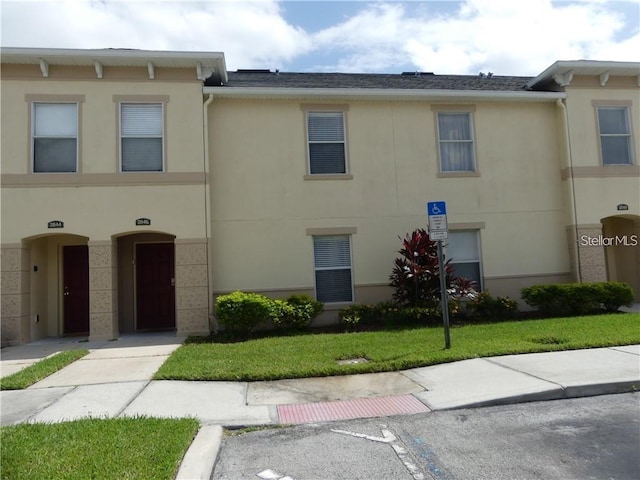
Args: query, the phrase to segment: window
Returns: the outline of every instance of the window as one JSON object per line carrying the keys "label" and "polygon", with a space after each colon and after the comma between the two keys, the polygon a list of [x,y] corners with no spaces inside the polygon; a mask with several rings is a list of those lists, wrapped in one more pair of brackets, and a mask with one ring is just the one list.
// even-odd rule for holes
{"label": "window", "polygon": [[353,294],[351,262],[350,236],[346,235],[334,236],[313,236],[316,296],[317,300],[324,303],[349,302],[353,301]]}
{"label": "window", "polygon": [[32,142],[33,162],[33,172],[38,173],[67,172],[77,172],[78,130],[78,107],[76,103],[33,103],[33,128]]}
{"label": "window", "polygon": [[475,168],[473,138],[471,122],[471,113],[467,112],[438,112],[437,117],[440,160],[440,168],[442,172],[474,172]]}
{"label": "window", "polygon": [[307,112],[307,126],[309,174],[346,174],[346,154],[345,141],[344,112]]}
{"label": "window", "polygon": [[631,134],[629,116],[629,112],[627,107],[619,107],[608,106],[597,108],[597,112],[600,140],[602,161],[603,165],[625,165],[632,164]]}
{"label": "window", "polygon": [[120,103],[121,152],[121,171],[126,172],[158,172],[163,171],[163,105],[159,103]]}
{"label": "window", "polygon": [[454,277],[464,277],[477,283],[477,290],[482,290],[482,271],[478,231],[474,230],[464,230],[460,231],[449,231],[446,250],[446,255],[454,269]]}

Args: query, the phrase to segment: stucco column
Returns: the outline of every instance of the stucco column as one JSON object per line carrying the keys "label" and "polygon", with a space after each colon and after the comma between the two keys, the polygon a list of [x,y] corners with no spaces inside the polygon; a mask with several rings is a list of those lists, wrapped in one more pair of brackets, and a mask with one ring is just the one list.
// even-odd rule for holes
{"label": "stucco column", "polygon": [[90,332],[89,341],[101,340],[110,340],[118,337],[117,296],[117,264],[116,245],[110,241],[89,241],[88,245],[89,251],[89,292],[90,318],[89,322]]}
{"label": "stucco column", "polygon": [[208,271],[207,239],[175,239],[175,267],[176,283],[175,287],[176,303],[176,326],[178,335],[209,335]]}
{"label": "stucco column", "polygon": [[[572,273],[576,273],[578,266],[580,271],[580,278],[582,282],[596,282],[607,281],[607,274],[604,245],[602,243],[602,239],[603,233],[601,224],[589,224],[567,227]],[[577,248],[577,259],[575,253]],[[578,265],[574,264],[578,261]]]}
{"label": "stucco column", "polygon": [[0,297],[1,339],[2,345],[18,345],[31,341],[30,326],[30,250],[19,244],[4,244],[0,249],[0,274],[1,278],[0,287]]}

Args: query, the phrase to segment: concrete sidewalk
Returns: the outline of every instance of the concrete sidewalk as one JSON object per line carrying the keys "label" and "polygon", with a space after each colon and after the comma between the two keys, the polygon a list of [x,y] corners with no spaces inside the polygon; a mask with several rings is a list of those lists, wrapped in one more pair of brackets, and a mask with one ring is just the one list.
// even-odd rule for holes
{"label": "concrete sidewalk", "polygon": [[[191,467],[182,477],[206,474],[212,446],[219,444],[222,426],[305,423],[414,413],[477,406],[482,406],[636,391],[640,388],[640,345],[482,358],[396,372],[260,382],[217,382],[151,381],[153,374],[183,339],[165,335],[141,344],[141,337],[85,346],[92,351],[89,355],[25,390],[0,392],[0,424],[5,425],[26,422],[56,422],[91,417],[111,418],[124,416],[197,417],[203,426],[184,462]],[[16,361],[16,354],[7,349],[7,362]],[[5,349],[2,349],[2,371],[5,369]],[[42,356],[50,354],[49,349],[41,349]],[[193,469],[205,469],[197,475]]]}

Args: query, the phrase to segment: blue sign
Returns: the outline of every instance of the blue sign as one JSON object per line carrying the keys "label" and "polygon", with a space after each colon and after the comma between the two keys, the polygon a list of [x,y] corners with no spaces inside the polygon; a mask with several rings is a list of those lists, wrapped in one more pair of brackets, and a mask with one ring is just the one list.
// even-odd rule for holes
{"label": "blue sign", "polygon": [[427,215],[430,216],[442,215],[446,215],[446,201],[437,201],[435,202],[427,202]]}

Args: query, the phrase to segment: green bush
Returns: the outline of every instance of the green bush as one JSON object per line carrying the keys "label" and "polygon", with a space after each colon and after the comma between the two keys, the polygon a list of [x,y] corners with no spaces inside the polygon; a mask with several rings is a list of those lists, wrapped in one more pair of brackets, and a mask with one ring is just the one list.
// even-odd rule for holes
{"label": "green bush", "polygon": [[598,286],[600,301],[604,309],[608,312],[614,312],[618,310],[620,306],[631,306],[634,300],[634,293],[632,289],[628,284],[619,282],[601,282]]}
{"label": "green bush", "polygon": [[528,304],[548,316],[568,316],[589,314],[603,310],[610,311],[615,311],[621,306],[631,304],[635,295],[629,285],[617,282],[598,282],[594,283],[581,283],[538,285],[522,289],[522,299]]}
{"label": "green bush", "polygon": [[273,323],[276,328],[293,329],[299,329],[308,326],[314,314],[314,306],[310,303],[303,303],[295,304],[285,300],[277,299],[272,301],[272,317]]}
{"label": "green bush", "polygon": [[481,292],[474,297],[476,298],[466,303],[466,312],[468,316],[485,320],[506,320],[515,318],[518,313],[518,307],[517,302],[507,297],[493,297],[487,292]]}
{"label": "green bush", "polygon": [[262,295],[237,291],[232,293],[218,297],[216,301],[215,309],[217,320],[227,333],[233,336],[247,336],[260,325],[267,324],[269,320],[273,320],[274,308],[273,301]]}
{"label": "green bush", "polygon": [[308,295],[302,294],[293,294],[287,298],[287,302],[291,305],[311,305],[312,309],[311,320],[316,317],[323,312],[324,306],[322,302],[317,301]]}

